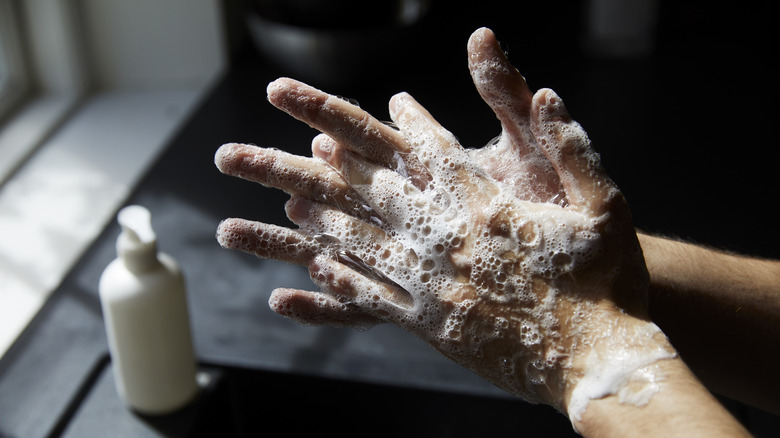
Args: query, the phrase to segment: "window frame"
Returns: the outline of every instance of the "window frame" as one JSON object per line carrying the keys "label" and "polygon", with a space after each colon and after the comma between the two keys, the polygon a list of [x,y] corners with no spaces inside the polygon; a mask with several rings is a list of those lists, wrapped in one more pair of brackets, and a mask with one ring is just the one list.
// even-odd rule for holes
{"label": "window frame", "polygon": [[29,83],[27,73],[27,68],[23,55],[24,51],[18,24],[19,20],[18,8],[14,0],[0,0],[0,123],[23,101],[29,91]]}
{"label": "window frame", "polygon": [[15,90],[6,104],[5,113],[0,113],[0,188],[67,118],[86,95],[90,87],[85,60],[85,43],[79,30],[77,0],[0,0],[0,12],[7,12],[1,15],[8,35],[7,45],[12,58],[10,84]]}

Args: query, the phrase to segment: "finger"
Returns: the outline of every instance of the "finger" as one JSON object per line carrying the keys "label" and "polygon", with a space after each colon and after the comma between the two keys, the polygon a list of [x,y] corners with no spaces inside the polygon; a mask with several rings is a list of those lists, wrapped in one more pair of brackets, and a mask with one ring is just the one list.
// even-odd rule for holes
{"label": "finger", "polygon": [[356,262],[351,254],[342,252],[335,257],[318,256],[310,263],[309,268],[311,279],[321,290],[335,297],[341,302],[347,302],[356,307],[371,313],[383,320],[396,320],[414,306],[414,300],[411,294],[382,274],[365,265],[360,261]]}
{"label": "finger", "polygon": [[322,203],[313,202],[305,197],[294,196],[287,203],[285,207],[287,216],[316,240],[325,245],[338,249],[346,247],[358,252],[365,253],[378,250],[388,239],[387,235],[379,226],[382,220],[376,219],[379,223],[370,223],[355,217],[340,210],[332,208]]}
{"label": "finger", "polygon": [[476,202],[482,202],[484,197],[493,197],[497,192],[497,187],[484,170],[475,164],[474,160],[453,135],[439,124],[422,106],[407,93],[399,93],[391,99],[391,116],[406,137],[415,154],[430,173],[435,183],[424,187],[426,195],[438,197],[438,201],[431,200],[435,210],[443,211],[440,201],[446,198],[446,204],[455,199],[462,199],[463,194],[474,194],[471,199]]}
{"label": "finger", "polygon": [[219,148],[215,157],[215,164],[223,173],[283,190],[292,195],[305,196],[314,200],[331,204],[347,212],[366,218],[358,194],[350,187],[333,167],[317,159],[298,156],[278,150],[240,144],[226,144]]}
{"label": "finger", "polygon": [[321,255],[314,258],[309,266],[310,274],[313,281],[323,292],[312,292],[288,289],[278,289],[274,291],[269,302],[273,310],[283,315],[306,324],[368,327],[384,321],[401,321],[415,303],[409,293],[393,283],[367,277],[361,272],[342,263],[342,259]]}
{"label": "finger", "polygon": [[316,254],[322,251],[322,245],[311,237],[298,231],[275,225],[241,219],[231,218],[221,222],[217,231],[217,239],[222,248],[238,250],[266,259],[273,259],[304,266],[309,264]]}
{"label": "finger", "polygon": [[443,154],[447,156],[459,154],[459,158],[465,159],[465,155],[456,137],[437,122],[427,110],[408,93],[402,92],[393,96],[390,101],[390,117],[400,129],[401,133],[405,138],[410,148],[419,158],[424,166],[429,168],[433,165],[432,160]]}
{"label": "finger", "polygon": [[339,302],[336,298],[326,293],[283,288],[278,288],[273,291],[269,299],[269,305],[272,310],[281,315],[306,325],[325,325],[337,327],[350,327],[367,329],[382,322],[374,316],[357,310],[347,304]]}
{"label": "finger", "polygon": [[367,161],[364,157],[347,150],[335,140],[325,134],[320,134],[315,139],[313,143],[313,155],[324,160],[336,170],[350,187],[357,188],[371,183],[373,174],[378,171],[386,168],[371,161]]}
{"label": "finger", "polygon": [[501,122],[504,131],[514,138],[524,140],[517,145],[519,154],[524,154],[531,145],[529,128],[532,94],[524,78],[520,73],[509,61],[500,46],[495,34],[488,28],[480,28],[472,34],[467,45],[469,66],[473,81],[482,98],[493,110]]}
{"label": "finger", "polygon": [[399,173],[367,161],[353,152],[344,150],[333,140],[324,134],[318,137],[326,137],[316,142],[314,154],[326,160],[334,166],[351,187],[360,197],[362,204],[354,206],[360,209],[363,215],[353,214],[353,215],[376,225],[386,223],[391,227],[401,225],[400,220],[407,216],[409,212],[411,199],[421,192],[412,179],[406,177]]}
{"label": "finger", "polygon": [[561,191],[560,184],[552,166],[538,146],[530,127],[531,119],[532,93],[522,75],[508,60],[493,32],[485,27],[473,33],[468,42],[469,68],[475,85],[482,98],[492,109],[502,124],[502,134],[499,140],[493,147],[475,151],[472,156],[495,178],[514,186],[520,199],[545,202],[556,198]]}
{"label": "finger", "polygon": [[411,179],[418,188],[423,188],[429,179],[425,170],[419,163],[415,155],[409,153],[410,149],[405,140],[398,131],[376,119],[362,109],[339,98],[328,94],[302,83],[282,77],[268,85],[268,97],[270,102],[287,113],[328,135],[344,148],[384,167],[394,170]]}
{"label": "finger", "polygon": [[552,90],[544,89],[536,93],[533,100],[533,122],[532,127],[540,146],[555,168],[558,174],[570,205],[576,209],[588,211],[596,216],[608,211],[613,199],[620,198],[620,193],[603,168],[599,156],[592,148],[586,133],[579,124],[572,120],[561,99]]}
{"label": "finger", "polygon": [[470,159],[468,155],[454,135],[438,123],[431,114],[408,93],[399,93],[390,100],[390,116],[400,129],[413,152],[427,171],[440,178],[444,178],[456,171],[469,167]]}
{"label": "finger", "polygon": [[343,193],[348,191],[348,185],[333,168],[318,160],[294,155],[278,150],[234,143],[224,145],[218,149],[215,158],[215,162],[220,171],[226,174],[280,189],[292,194],[308,194],[316,199],[325,196],[331,197],[336,193]]}
{"label": "finger", "polygon": [[[293,197],[287,204],[287,215],[309,233],[323,248],[321,254],[327,254],[327,258],[318,257],[309,264],[312,279],[317,280],[313,275],[314,271],[328,266],[331,272],[344,274],[344,269],[349,268],[348,272],[360,274],[362,282],[367,279],[398,290],[392,294],[403,292],[393,302],[411,304],[411,298],[393,278],[405,275],[405,269],[419,262],[418,256],[393,240],[390,234],[375,224],[371,224],[319,203],[313,203],[305,198]],[[333,263],[337,263],[340,269],[333,268]],[[344,287],[337,293],[343,295]],[[397,227],[389,226],[394,231]],[[326,287],[318,283],[321,288]]]}
{"label": "finger", "polygon": [[340,98],[328,94],[300,82],[287,78],[281,78],[269,84],[267,90],[269,102],[299,120],[328,135],[347,148],[363,156],[384,166],[392,166],[397,161],[396,154],[408,152],[408,147],[399,133],[391,127],[379,121],[363,110]]}
{"label": "finger", "polygon": [[329,135],[323,133],[316,135],[312,142],[312,155],[323,160],[336,169],[340,169],[344,154],[346,153],[346,149]]}

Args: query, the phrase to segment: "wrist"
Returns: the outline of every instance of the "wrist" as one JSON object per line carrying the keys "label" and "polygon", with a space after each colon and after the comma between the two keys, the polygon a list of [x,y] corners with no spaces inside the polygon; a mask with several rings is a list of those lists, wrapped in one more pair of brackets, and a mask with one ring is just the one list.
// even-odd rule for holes
{"label": "wrist", "polygon": [[664,377],[662,371],[656,364],[678,357],[676,353],[666,337],[656,325],[650,321],[632,316],[610,306],[608,309],[595,309],[588,314],[587,323],[580,330],[585,332],[584,341],[572,349],[571,367],[565,374],[566,389],[564,395],[565,409],[574,424],[581,419],[591,401],[614,396],[620,403],[636,406],[642,406],[648,403],[659,390]]}
{"label": "wrist", "polygon": [[591,400],[579,418],[571,418],[574,427],[581,435],[589,437],[614,436],[659,437],[668,438],[674,436],[697,437],[725,437],[750,436],[745,430],[718,402],[701,384],[690,371],[679,356],[670,359],[658,361],[638,371],[654,374],[657,378],[657,392],[644,404],[627,403],[617,394],[611,394],[601,398]]}

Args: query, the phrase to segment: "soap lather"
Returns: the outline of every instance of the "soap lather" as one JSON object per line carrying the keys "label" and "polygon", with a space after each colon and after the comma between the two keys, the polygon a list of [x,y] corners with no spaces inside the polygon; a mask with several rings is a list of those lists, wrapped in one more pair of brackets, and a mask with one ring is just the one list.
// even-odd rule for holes
{"label": "soap lather", "polygon": [[117,258],[108,265],[100,278],[99,290],[118,395],[133,409],[141,413],[151,415],[167,414],[182,408],[194,398],[198,391],[196,362],[192,340],[184,278],[180,268],[174,258],[157,250],[157,238],[151,224],[151,213],[144,206],[133,205],[123,208],[118,215],[118,221],[122,228],[117,240]]}

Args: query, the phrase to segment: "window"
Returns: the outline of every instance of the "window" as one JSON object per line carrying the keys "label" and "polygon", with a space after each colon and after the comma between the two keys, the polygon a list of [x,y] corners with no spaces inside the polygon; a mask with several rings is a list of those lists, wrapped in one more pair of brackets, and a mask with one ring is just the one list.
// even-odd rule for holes
{"label": "window", "polygon": [[18,168],[43,142],[73,109],[86,92],[87,83],[83,58],[83,42],[79,40],[75,0],[0,0],[0,185],[7,181]]}
{"label": "window", "polygon": [[114,212],[127,197],[140,177],[224,68],[226,59],[222,36],[221,1],[201,0],[0,0],[0,91],[2,110],[0,121],[0,353],[1,357],[92,241],[113,218]]}

